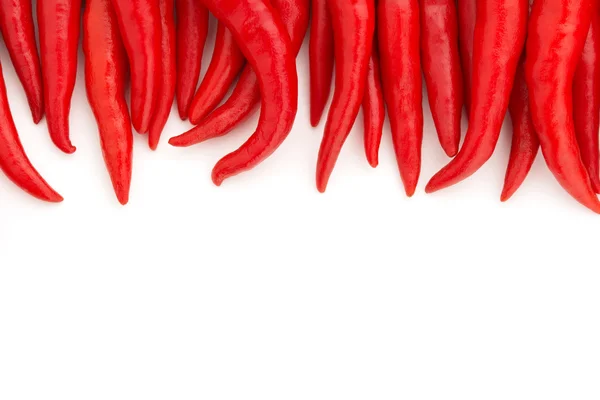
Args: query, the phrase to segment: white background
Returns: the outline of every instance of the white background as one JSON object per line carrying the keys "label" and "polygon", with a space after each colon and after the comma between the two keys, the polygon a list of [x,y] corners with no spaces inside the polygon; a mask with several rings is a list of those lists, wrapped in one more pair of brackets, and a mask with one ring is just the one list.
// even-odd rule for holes
{"label": "white background", "polygon": [[[190,128],[173,114],[157,153],[149,151],[145,136],[136,135],[134,173],[130,205],[122,208],[116,200],[101,157],[97,129],[86,99],[81,62],[71,116],[72,140],[79,150],[72,156],[63,155],[51,144],[44,122],[34,127],[24,95],[3,46],[1,53],[11,106],[26,150],[35,166],[66,199],[61,205],[44,204],[23,193],[5,178],[0,176],[0,399],[328,399],[598,399],[600,395],[600,290],[599,217],[580,206],[561,190],[539,157],[525,185],[507,205],[499,202],[510,142],[510,129],[505,129],[493,159],[467,182],[434,195],[424,195],[426,181],[448,161],[439,147],[427,105],[423,170],[418,192],[411,200],[405,197],[395,163],[387,125],[382,145],[380,167],[373,171],[366,162],[362,145],[362,115],[346,144],[325,195],[315,190],[314,171],[322,130],[309,128],[307,46],[299,56],[300,108],[294,130],[278,151],[253,171],[231,178],[218,189],[209,180],[213,163],[240,145],[256,126],[255,118],[228,136],[187,149],[171,148],[165,140]],[[212,47],[205,51],[205,69]]]}

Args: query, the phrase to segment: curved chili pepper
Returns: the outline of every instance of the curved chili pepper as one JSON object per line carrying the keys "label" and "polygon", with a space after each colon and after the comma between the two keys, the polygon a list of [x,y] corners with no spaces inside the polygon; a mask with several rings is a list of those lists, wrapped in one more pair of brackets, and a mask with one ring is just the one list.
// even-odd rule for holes
{"label": "curved chili pepper", "polygon": [[563,188],[582,204],[595,212],[600,214],[600,204],[593,190],[589,176],[581,158],[574,130],[573,113],[573,79],[590,26],[592,9],[590,0],[536,0],[533,5],[529,25],[525,67],[527,83],[530,93],[530,104],[533,122],[540,141],[543,155],[549,168]]}
{"label": "curved chili pepper", "polygon": [[33,120],[36,124],[40,121],[44,113],[43,93],[40,62],[37,49],[33,20],[31,0],[0,0],[0,29],[16,71],[25,91],[32,114]]}
{"label": "curved chili pepper", "polygon": [[422,86],[420,59],[419,22],[419,8],[416,0],[379,0],[378,7],[378,34],[382,71],[383,90],[388,110],[395,152],[400,173],[406,193],[409,197],[414,194],[419,178],[421,166],[421,152],[423,133]]}
{"label": "curved chili pepper", "polygon": [[471,105],[471,94],[473,75],[473,48],[474,34],[477,14],[477,0],[457,0],[457,10],[459,25],[458,29],[459,37],[459,44],[464,87],[464,102],[467,115],[469,114]]}
{"label": "curved chili pepper", "polygon": [[327,0],[312,0],[312,19],[310,31],[309,48],[310,84],[311,125],[315,127],[319,124],[330,94],[334,64],[334,39],[332,26],[327,3]]}
{"label": "curved chili pepper", "polygon": [[10,109],[8,102],[5,84],[1,66],[0,67],[0,167],[7,177],[22,189],[31,195],[39,199],[50,202],[60,202],[64,199],[51,188],[48,184],[39,174],[31,164],[25,153],[18,135]]}
{"label": "curved chili pepper", "polygon": [[231,85],[240,72],[245,63],[245,59],[241,51],[235,42],[233,36],[221,22],[218,25],[213,55],[207,71],[189,109],[190,123],[197,124],[203,120],[221,101],[225,96]]}
{"label": "curved chili pepper", "polygon": [[161,95],[157,101],[154,119],[151,122],[149,130],[149,146],[153,151],[157,148],[162,132],[170,114],[175,96],[176,84],[176,49],[174,4],[174,0],[159,0],[159,6],[161,18],[161,74],[160,91]]}
{"label": "curved chili pepper", "polygon": [[212,173],[213,182],[218,186],[227,178],[252,168],[272,154],[286,138],[291,130],[297,112],[298,94],[298,79],[294,56],[289,38],[279,16],[268,0],[201,0],[218,20],[222,21],[233,34],[245,57],[254,70],[260,83],[262,98],[261,114],[256,132],[237,150],[221,159],[215,166]]}
{"label": "curved chili pepper", "polygon": [[524,67],[524,56],[517,69],[515,79],[509,104],[509,110],[512,122],[513,130],[513,134],[511,150],[509,162],[505,177],[504,186],[501,196],[501,201],[505,202],[515,193],[524,181],[528,174],[531,168],[539,150],[539,141],[533,124],[529,102],[529,93],[526,82]]}
{"label": "curved chili pepper", "polygon": [[365,92],[362,105],[364,117],[364,143],[367,159],[370,165],[374,168],[378,166],[378,155],[382,136],[385,117],[385,109],[382,89],[378,50],[376,40],[374,40],[372,52],[369,64]]}
{"label": "curved chili pepper", "polygon": [[442,148],[449,157],[455,156],[458,151],[461,133],[461,118],[463,103],[463,85],[461,64],[458,46],[458,37],[457,14],[455,0],[420,0],[421,22],[421,52],[423,72],[428,93],[428,98],[434,122]]}
{"label": "curved chili pepper", "polygon": [[472,100],[469,125],[464,144],[456,157],[430,180],[426,188],[428,194],[455,184],[469,177],[485,164],[492,155],[498,140],[503,121],[506,113],[517,68],[525,40],[529,5],[527,0],[500,0],[479,2],[477,12],[477,20],[474,39]]}
{"label": "curved chili pepper", "polygon": [[98,124],[103,155],[117,197],[120,203],[124,205],[128,202],[132,170],[132,154],[133,138],[130,118],[125,97],[125,89],[127,69],[127,55],[121,38],[115,13],[110,0],[87,0],[83,20],[83,47],[85,58],[85,76],[88,99]]}
{"label": "curved chili pepper", "polygon": [[325,192],[327,184],[343,145],[354,123],[361,106],[364,97],[370,57],[372,53],[372,49],[375,21],[374,1],[368,0],[329,0],[328,4],[332,21],[332,25],[337,46],[335,46],[336,76],[334,95],[325,127],[323,138],[319,152],[316,175],[317,187],[320,192]]}
{"label": "curved chili pepper", "polygon": [[[258,79],[251,66],[246,65],[233,92],[227,101],[215,110],[198,126],[179,136],[171,138],[169,143],[174,146],[184,147],[199,143],[212,138],[223,136],[229,132],[238,124],[249,116],[260,104],[261,94]],[[291,40],[292,52],[297,55],[300,49],[308,27],[309,17],[309,7],[308,0],[270,0],[271,3],[280,16]]]}
{"label": "curved chili pepper", "polygon": [[600,12],[597,8],[597,2],[594,0],[594,9],[592,13],[592,20],[584,47],[583,52],[574,76],[573,95],[573,103],[575,131],[583,162],[588,172],[593,187],[596,193],[600,193],[600,149],[598,132],[600,125]]}
{"label": "curved chili pepper", "polygon": [[161,29],[159,5],[157,0],[112,0],[130,64],[131,78],[131,115],[134,128],[140,133],[147,133],[156,107],[157,99],[159,95],[160,79]]}
{"label": "curved chili pepper", "polygon": [[188,114],[193,97],[196,90],[201,70],[202,57],[208,32],[209,17],[208,11],[199,0],[176,0],[177,22],[177,83],[176,96],[180,118],[184,120],[188,118]]}
{"label": "curved chili pepper", "polygon": [[69,118],[72,95],[76,79],[78,46],[80,25],[81,0],[37,0],[37,15],[39,32],[44,101],[48,127],[51,138],[57,147],[66,153],[73,153],[76,149],[71,143],[69,136]]}

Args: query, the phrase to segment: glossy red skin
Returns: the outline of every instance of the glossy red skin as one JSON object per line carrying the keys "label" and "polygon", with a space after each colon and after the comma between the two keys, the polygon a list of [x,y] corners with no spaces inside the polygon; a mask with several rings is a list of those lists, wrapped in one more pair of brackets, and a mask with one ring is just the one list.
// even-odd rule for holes
{"label": "glossy red skin", "polygon": [[[207,140],[225,135],[252,114],[260,105],[261,93],[258,79],[251,66],[247,65],[244,69],[234,90],[228,100],[214,111],[198,126],[179,136],[172,138],[169,142],[172,146],[184,147],[196,144]],[[309,24],[309,5],[308,0],[271,0],[271,3],[279,14],[291,40],[292,52],[297,55],[302,45]]]}
{"label": "glossy red skin", "polygon": [[419,19],[419,7],[416,0],[379,0],[378,7],[378,35],[382,74],[383,90],[392,132],[392,137],[398,165],[407,196],[412,196],[416,189],[420,174],[421,166],[421,153],[423,133],[422,86],[420,58]]}
{"label": "glossy red skin", "polygon": [[116,13],[121,35],[123,39],[129,60],[131,76],[131,115],[134,128],[140,133],[147,133],[155,111],[157,100],[160,95],[161,38],[160,15],[158,0],[112,0]]}
{"label": "glossy red skin", "polygon": [[575,131],[583,162],[586,168],[595,192],[600,194],[600,167],[599,162],[600,150],[599,141],[600,113],[600,12],[597,8],[597,4],[595,1],[594,10],[590,27],[579,63],[574,76],[573,87],[573,106]]}
{"label": "glossy red skin", "polygon": [[188,118],[188,114],[199,80],[203,53],[208,32],[209,16],[207,8],[203,6],[201,1],[197,0],[176,0],[177,22],[177,37],[176,41],[177,45],[177,81],[176,96],[180,118],[184,120]]}
{"label": "glossy red skin", "polygon": [[377,45],[377,41],[374,40],[371,56],[369,62],[365,93],[362,105],[364,117],[364,144],[366,156],[369,163],[374,169],[378,164],[378,155],[383,131],[383,127],[385,119],[385,110],[381,79],[380,65]]}
{"label": "glossy red skin", "polygon": [[525,68],[527,82],[530,92],[530,104],[534,125],[539,137],[543,155],[549,168],[563,188],[582,204],[596,213],[600,213],[600,204],[593,190],[589,176],[581,158],[578,144],[576,138],[573,117],[573,79],[590,26],[592,9],[590,0],[536,0],[533,5],[529,25]]}
{"label": "glossy red skin", "polygon": [[79,34],[80,28],[81,0],[38,0],[37,5],[37,14],[40,43],[40,48],[44,101],[48,127],[51,138],[57,147],[64,152],[69,154],[75,152],[76,148],[71,143],[69,131],[69,118],[72,95],[76,79]]}
{"label": "glossy red skin", "polygon": [[33,21],[31,0],[0,0],[0,29],[17,74],[24,88],[32,114],[33,120],[36,124],[40,121],[44,113],[42,82],[40,62],[38,54]]}
{"label": "glossy red skin", "polygon": [[334,41],[333,30],[327,4],[327,0],[312,0],[311,20],[309,48],[310,88],[310,112],[311,124],[314,128],[319,124],[329,97],[331,88],[334,64]]}
{"label": "glossy red skin", "polygon": [[352,128],[363,101],[367,79],[369,61],[371,56],[375,22],[375,15],[374,2],[369,0],[328,0],[328,5],[330,12],[335,41],[336,78],[334,94],[319,152],[316,171],[316,182],[317,188],[321,193],[325,192],[328,182],[344,143]]}
{"label": "glossy red skin", "polygon": [[85,75],[87,95],[91,107],[98,124],[101,145],[104,158],[118,201],[124,205],[128,203],[132,171],[132,157],[133,137],[130,117],[126,102],[125,91],[127,68],[127,56],[119,31],[117,20],[111,0],[86,0],[83,22],[83,47],[85,59]]}
{"label": "glossy red skin", "polygon": [[525,41],[529,5],[527,0],[503,0],[492,2],[478,2],[477,19],[474,39],[472,100],[469,125],[464,144],[455,158],[432,178],[425,189],[428,194],[453,185],[469,177],[485,164],[492,155],[498,140],[502,125],[507,111],[516,72]]}
{"label": "glossy red skin", "polygon": [[39,199],[50,202],[60,202],[64,199],[51,188],[48,184],[39,174],[32,165],[24,151],[17,132],[10,110],[7,97],[6,89],[1,67],[0,68],[0,168],[5,174],[10,179],[18,186],[31,195]]}
{"label": "glossy red skin", "polygon": [[294,53],[284,25],[273,6],[267,0],[201,0],[216,18],[224,23],[233,34],[245,57],[256,73],[260,84],[262,99],[261,114],[256,132],[237,150],[221,159],[215,166],[212,173],[213,182],[218,186],[227,178],[251,169],[272,154],[288,136],[296,116],[298,103],[298,80]]}
{"label": "glossy red skin", "polygon": [[477,0],[457,0],[457,4],[459,43],[461,63],[463,75],[464,92],[464,100],[465,108],[468,114],[470,110],[471,102],[472,74],[473,70],[473,43],[476,20],[477,4]]}
{"label": "glossy red skin", "polygon": [[189,112],[189,116],[191,124],[198,124],[220,103],[227,93],[231,85],[242,69],[245,63],[245,59],[241,51],[235,41],[232,34],[227,29],[224,24],[220,23],[218,25],[213,55],[209,66],[200,86],[192,102]]}
{"label": "glossy red skin", "polygon": [[461,64],[458,46],[458,27],[456,5],[455,0],[420,0],[421,22],[421,54],[423,71],[428,94],[428,98],[434,122],[442,148],[449,157],[455,156],[458,151],[461,133],[461,118],[463,103],[463,82]]}
{"label": "glossy red skin", "polygon": [[527,176],[539,151],[539,142],[531,116],[531,112],[529,102],[529,93],[526,81],[524,67],[524,57],[522,57],[515,76],[514,83],[509,104],[509,110],[512,122],[513,130],[513,136],[510,157],[505,177],[504,185],[500,200],[504,202],[510,199],[522,184]]}
{"label": "glossy red skin", "polygon": [[149,146],[152,150],[156,150],[163,130],[170,114],[175,96],[176,84],[176,38],[175,25],[174,4],[174,0],[159,0],[159,4],[161,24],[161,68],[159,97],[157,103],[154,117],[149,128]]}

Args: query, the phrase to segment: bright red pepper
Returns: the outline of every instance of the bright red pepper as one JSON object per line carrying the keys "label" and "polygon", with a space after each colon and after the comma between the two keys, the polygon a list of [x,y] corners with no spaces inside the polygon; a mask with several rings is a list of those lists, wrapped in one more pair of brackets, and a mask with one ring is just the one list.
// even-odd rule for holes
{"label": "bright red pepper", "polygon": [[190,121],[193,124],[198,124],[220,103],[227,93],[231,85],[242,69],[245,63],[245,59],[241,51],[235,41],[232,34],[227,29],[224,24],[220,23],[218,25],[213,55],[210,64],[203,80],[192,102],[189,113]]}
{"label": "bright red pepper", "polygon": [[428,194],[455,184],[469,177],[485,164],[494,151],[508,107],[515,76],[525,40],[529,5],[527,0],[500,0],[479,2],[477,9],[477,19],[474,38],[472,99],[469,126],[464,143],[457,156],[431,179],[426,188]]}
{"label": "bright red pepper", "polygon": [[170,114],[175,96],[176,84],[176,38],[175,27],[174,4],[174,0],[159,0],[159,5],[161,21],[161,60],[160,93],[156,106],[155,114],[149,129],[149,146],[153,151],[157,148],[162,132]]}
{"label": "bright red pepper", "polygon": [[378,164],[378,155],[383,131],[383,127],[385,119],[385,108],[381,80],[380,66],[377,42],[378,41],[374,40],[371,57],[369,63],[365,93],[362,104],[364,117],[364,140],[365,152],[369,163],[374,169]]}
{"label": "bright red pepper", "polygon": [[470,111],[471,103],[472,75],[473,71],[473,46],[474,34],[477,14],[477,0],[457,0],[457,6],[459,26],[458,28],[461,63],[463,73],[464,93],[464,100],[467,116]]}
{"label": "bright red pepper", "polygon": [[[260,105],[261,93],[258,80],[251,66],[247,65],[244,69],[234,90],[229,99],[209,115],[200,125],[181,135],[170,139],[169,143],[174,146],[189,146],[216,137],[223,136],[248,117]],[[271,3],[281,17],[291,40],[292,52],[297,55],[300,49],[308,27],[309,17],[309,7],[308,0],[271,0]]]}
{"label": "bright red pepper", "polygon": [[458,26],[455,0],[420,0],[421,22],[421,52],[422,64],[429,102],[434,122],[442,148],[450,158],[455,156],[458,150],[461,134],[461,118],[463,103],[463,84],[461,64],[458,46]]}
{"label": "bright red pepper", "polygon": [[77,149],[71,144],[69,130],[69,118],[72,95],[76,79],[78,47],[80,26],[81,0],[37,0],[37,14],[40,43],[44,101],[48,127],[51,138],[57,147],[66,153],[72,153]]}
{"label": "bright red pepper", "polygon": [[131,75],[131,115],[134,128],[140,133],[147,133],[155,111],[157,100],[160,95],[159,90],[160,86],[161,64],[160,56],[161,52],[161,27],[158,0],[112,0],[116,13],[121,33],[129,59]]}
{"label": "bright red pepper", "polygon": [[201,1],[197,0],[176,0],[177,22],[177,83],[176,96],[180,118],[184,120],[188,118],[188,114],[190,107],[198,82],[201,70],[202,57],[208,32],[209,15],[207,8],[203,6]]}
{"label": "bright red pepper", "polygon": [[10,179],[18,186],[26,192],[39,199],[50,202],[60,202],[64,199],[51,188],[48,184],[39,174],[31,164],[25,153],[19,138],[10,110],[7,97],[6,89],[1,67],[0,68],[0,168],[6,175]]}
{"label": "bright red pepper", "polygon": [[592,185],[596,193],[600,193],[600,166],[599,162],[600,150],[599,142],[600,112],[600,12],[597,1],[594,0],[594,10],[592,14],[592,20],[582,55],[574,76],[573,95],[573,105],[575,130],[583,162],[588,172]]}
{"label": "bright red pepper", "polygon": [[509,162],[505,177],[504,186],[501,196],[501,201],[507,201],[518,189],[524,181],[528,174],[531,168],[539,150],[539,142],[531,116],[531,112],[529,102],[529,93],[526,82],[524,67],[524,56],[518,67],[515,78],[509,105],[509,110],[511,117],[513,129],[513,134],[511,150]]}
{"label": "bright red pepper", "polygon": [[312,0],[312,19],[310,31],[309,50],[310,84],[311,125],[315,127],[319,124],[330,94],[334,64],[334,39],[332,26],[327,3],[327,0]]}
{"label": "bright red pepper", "polygon": [[582,161],[576,138],[573,117],[573,79],[589,30],[593,4],[588,0],[536,0],[533,5],[529,26],[527,44],[527,56],[525,64],[526,78],[530,93],[530,104],[533,121],[539,138],[544,157],[549,168],[563,188],[582,204],[600,214],[600,203],[595,194],[587,171]]}
{"label": "bright red pepper", "polygon": [[0,0],[0,29],[18,76],[25,90],[33,119],[36,124],[40,121],[44,113],[42,82],[40,62],[37,49],[33,20],[31,0]]}
{"label": "bright red pepper", "polygon": [[214,184],[219,185],[227,178],[252,168],[272,154],[286,138],[291,130],[297,112],[298,96],[298,79],[295,62],[295,57],[290,41],[280,17],[268,0],[201,0],[218,20],[222,21],[233,34],[245,57],[254,70],[260,83],[262,102],[261,114],[256,132],[239,149],[220,160],[213,169],[212,177]]}
{"label": "bright red pepper", "polygon": [[125,96],[125,89],[127,74],[127,57],[120,33],[114,9],[110,0],[87,0],[84,13],[83,24],[83,47],[85,59],[85,73],[87,96],[99,127],[100,141],[105,162],[117,197],[120,203],[124,205],[128,203],[132,171],[132,157],[133,137],[130,117]]}
{"label": "bright red pepper", "polygon": [[421,167],[421,152],[423,133],[422,86],[420,58],[419,19],[419,8],[416,0],[379,0],[378,7],[378,34],[382,73],[383,90],[388,110],[395,152],[400,173],[406,193],[409,197],[414,194],[419,178]]}
{"label": "bright red pepper", "polygon": [[375,23],[374,2],[369,0],[328,0],[335,40],[336,78],[334,95],[325,127],[323,138],[319,152],[316,175],[317,187],[320,192],[325,192],[329,179],[344,143],[354,123],[364,98],[369,62],[371,56]]}

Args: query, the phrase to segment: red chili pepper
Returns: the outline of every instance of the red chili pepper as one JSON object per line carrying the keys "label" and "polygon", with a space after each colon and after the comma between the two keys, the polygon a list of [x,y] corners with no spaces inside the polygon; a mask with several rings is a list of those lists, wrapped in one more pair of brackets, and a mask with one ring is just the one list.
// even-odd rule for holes
{"label": "red chili pepper", "polygon": [[[200,125],[181,135],[173,138],[168,142],[174,146],[189,146],[206,140],[224,135],[230,131],[238,124],[247,118],[258,107],[261,97],[261,93],[258,80],[251,66],[247,65],[244,69],[234,90],[230,97],[226,102],[211,113]],[[293,53],[297,55],[300,49],[308,27],[309,15],[309,7],[308,0],[271,0],[271,4],[278,11],[290,38]]]}
{"label": "red chili pepper", "polygon": [[364,97],[370,57],[372,53],[372,49],[375,21],[374,2],[369,0],[328,0],[335,40],[336,78],[334,95],[328,116],[318,157],[316,177],[317,187],[320,192],[325,192],[327,184],[343,145],[354,123],[361,106]]}
{"label": "red chili pepper", "polygon": [[333,31],[327,3],[327,0],[312,0],[312,19],[310,32],[309,49],[310,83],[311,125],[315,127],[319,124],[324,110],[330,94],[333,73],[334,61],[334,42]]}
{"label": "red chili pepper", "polygon": [[111,0],[115,9],[120,30],[129,59],[132,83],[131,90],[131,113],[134,128],[141,133],[147,133],[154,114],[157,100],[160,95],[159,91],[160,83],[161,26],[159,5],[157,0]]}
{"label": "red chili pepper", "polygon": [[374,40],[372,52],[369,64],[364,98],[362,103],[364,118],[364,143],[367,159],[370,165],[374,168],[378,166],[378,156],[385,117],[385,109],[381,81],[381,77],[377,41]]}
{"label": "red chili pepper", "polygon": [[44,101],[48,127],[51,138],[57,147],[66,153],[73,153],[76,149],[71,143],[69,136],[69,118],[72,95],[76,79],[78,46],[80,25],[81,0],[37,0],[37,15],[40,40],[40,48],[42,72]]}
{"label": "red chili pepper", "polygon": [[575,130],[583,162],[589,175],[593,187],[596,193],[600,193],[600,166],[599,162],[600,150],[598,133],[600,124],[600,12],[597,8],[597,2],[594,0],[594,9],[592,13],[592,20],[582,55],[574,76],[573,97],[573,105]]}
{"label": "red chili pepper", "polygon": [[468,116],[471,105],[472,76],[473,70],[473,45],[477,8],[477,0],[457,0],[457,6],[459,26],[458,28],[461,63],[463,73],[464,93],[464,99],[465,107]]}
{"label": "red chili pepper", "polygon": [[533,5],[529,25],[527,45],[527,56],[525,64],[526,78],[530,93],[530,104],[533,121],[539,138],[543,154],[548,166],[564,189],[582,204],[600,214],[600,204],[593,190],[589,176],[581,158],[576,138],[573,117],[573,79],[590,26],[592,7],[590,0],[536,0]]}
{"label": "red chili pepper", "polygon": [[199,79],[201,68],[202,58],[208,31],[209,16],[208,11],[199,0],[176,0],[177,22],[177,87],[176,92],[179,114],[182,120],[187,119],[190,107]]}
{"label": "red chili pepper", "polygon": [[157,148],[162,132],[170,114],[175,96],[176,84],[176,47],[174,5],[174,0],[159,0],[159,5],[161,21],[161,60],[160,95],[157,101],[155,115],[151,123],[149,130],[149,146],[153,151]]}
{"label": "red chili pepper", "polygon": [[43,93],[40,62],[37,49],[32,13],[31,0],[0,0],[0,29],[16,71],[25,91],[32,114],[33,120],[36,124],[40,121],[44,113]]}
{"label": "red chili pepper", "polygon": [[455,0],[420,0],[421,20],[421,54],[425,81],[428,93],[428,98],[435,126],[438,133],[440,143],[443,149],[449,157],[455,156],[458,151],[461,133],[461,118],[463,103],[463,85],[461,64],[458,46],[458,37],[457,14]]}
{"label": "red chili pepper", "polygon": [[117,20],[111,0],[87,0],[83,20],[83,47],[85,58],[85,76],[88,99],[98,124],[102,150],[105,162],[117,197],[120,203],[124,205],[128,202],[132,170],[132,154],[133,138],[130,118],[125,96],[125,90],[127,70],[127,57],[118,26]]}
{"label": "red chili pepper", "polygon": [[421,152],[423,133],[422,86],[420,59],[419,18],[419,8],[416,0],[379,0],[378,7],[378,33],[382,72],[383,90],[388,110],[395,152],[400,173],[406,193],[409,197],[414,194],[419,178],[421,166]]}
{"label": "red chili pepper", "polygon": [[431,179],[426,188],[428,194],[457,183],[467,178],[477,171],[492,155],[498,140],[502,125],[508,106],[516,72],[525,40],[529,5],[527,0],[479,1],[477,11],[477,20],[474,39],[472,104],[471,105],[469,126],[464,143],[457,156]]}
{"label": "red chili pepper", "polygon": [[240,72],[245,63],[245,59],[241,51],[235,42],[232,34],[227,29],[224,24],[220,23],[218,25],[213,55],[210,64],[203,80],[192,102],[189,113],[191,124],[199,124],[221,101],[225,96],[231,85]]}
{"label": "red chili pepper", "polygon": [[293,49],[280,17],[268,0],[201,0],[218,20],[222,21],[233,34],[245,57],[256,73],[260,84],[262,99],[261,114],[257,131],[239,149],[220,160],[213,169],[212,177],[214,184],[219,185],[227,178],[252,168],[272,154],[286,138],[291,130],[297,112],[298,94],[298,80]]}
{"label": "red chili pepper", "polygon": [[18,186],[26,192],[39,199],[50,202],[60,202],[64,199],[51,188],[35,169],[30,162],[25,153],[19,138],[10,110],[7,97],[6,89],[1,67],[0,68],[0,168],[6,175],[10,179]]}
{"label": "red chili pepper", "polygon": [[505,202],[515,193],[524,181],[528,174],[531,168],[539,150],[539,141],[533,125],[529,103],[529,93],[526,82],[524,67],[524,56],[518,67],[516,74],[509,105],[509,110],[511,117],[513,129],[513,134],[511,150],[509,162],[505,178],[504,187],[501,196],[501,201]]}

